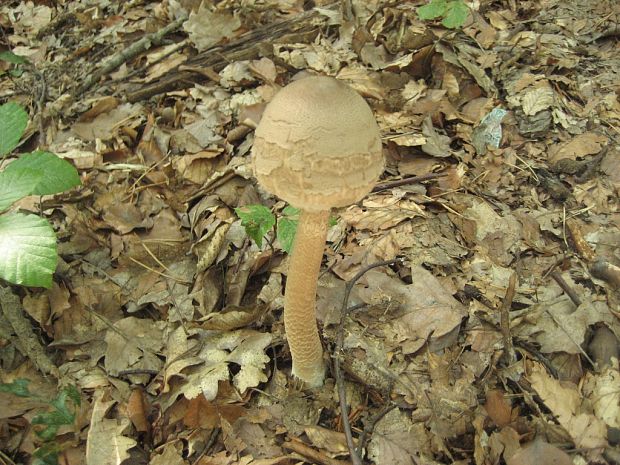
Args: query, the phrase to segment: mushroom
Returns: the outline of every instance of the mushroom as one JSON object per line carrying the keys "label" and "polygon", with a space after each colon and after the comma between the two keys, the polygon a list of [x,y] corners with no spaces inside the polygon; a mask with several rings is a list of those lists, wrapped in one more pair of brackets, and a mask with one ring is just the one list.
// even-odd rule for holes
{"label": "mushroom", "polygon": [[325,371],[315,312],[317,283],[325,245],[330,208],[347,206],[360,200],[371,191],[384,167],[379,129],[371,110],[363,98],[344,83],[329,77],[308,77],[293,82],[282,89],[267,106],[256,129],[252,152],[254,173],[260,185],[266,190],[300,209],[299,221],[290,257],[284,301],[284,324],[292,358],[292,374],[312,387],[322,386]]}

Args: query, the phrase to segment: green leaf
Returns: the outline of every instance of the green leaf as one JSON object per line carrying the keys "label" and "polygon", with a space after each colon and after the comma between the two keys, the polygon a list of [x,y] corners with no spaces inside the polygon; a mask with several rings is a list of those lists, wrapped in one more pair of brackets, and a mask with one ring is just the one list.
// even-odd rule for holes
{"label": "green leaf", "polygon": [[418,17],[422,20],[429,20],[434,19],[445,16],[447,8],[446,0],[433,0],[427,4],[417,8]]}
{"label": "green leaf", "polygon": [[50,195],[65,191],[80,184],[80,179],[77,171],[73,165],[52,153],[43,151],[35,151],[35,152],[23,154],[16,160],[8,165],[4,172],[11,173],[16,171],[27,170],[35,172],[31,193],[35,195]]}
{"label": "green leaf", "polygon": [[272,229],[276,222],[275,218],[271,211],[266,207],[261,205],[249,205],[242,207],[236,208],[235,211],[238,216],[241,220],[241,224],[245,229],[248,236],[255,241],[258,246],[262,247],[262,239],[267,232]]}
{"label": "green leaf", "polygon": [[17,379],[11,383],[0,383],[0,392],[10,393],[16,396],[21,397],[31,397],[32,395],[28,389],[29,380],[25,379]]}
{"label": "green leaf", "polygon": [[0,216],[0,277],[14,284],[50,288],[52,283],[52,276],[56,268],[57,258],[56,236],[51,226],[46,220],[35,215],[16,213],[8,213]]}
{"label": "green leaf", "polygon": [[447,5],[447,10],[444,18],[441,24],[448,28],[453,29],[462,27],[467,19],[469,12],[467,5],[461,0],[450,1]]}
{"label": "green leaf", "polygon": [[299,214],[300,210],[294,207],[287,205],[282,211],[283,216],[278,220],[277,237],[283,250],[288,253],[291,252],[296,231],[298,223]]}
{"label": "green leaf", "polygon": [[55,442],[49,442],[44,444],[33,452],[33,458],[32,465],[58,465],[58,458],[60,450],[59,445]]}
{"label": "green leaf", "polygon": [[70,400],[71,399],[75,406],[80,406],[81,404],[81,396],[80,392],[75,385],[71,385],[63,389],[64,390]]}
{"label": "green leaf", "polygon": [[7,209],[16,201],[31,194],[33,185],[38,183],[42,173],[38,170],[25,169],[23,170],[16,170],[12,172],[7,172],[7,170],[0,172],[0,211]]}
{"label": "green leaf", "polygon": [[69,425],[73,424],[75,417],[74,409],[69,409],[67,400],[74,401],[69,395],[69,389],[63,389],[56,398],[49,403],[53,407],[52,411],[39,414],[34,417],[31,422],[34,425],[43,425],[47,427],[36,432],[39,437],[48,441],[54,438],[60,426]]}
{"label": "green leaf", "polygon": [[14,64],[24,64],[30,62],[24,57],[16,54],[10,51],[2,51],[4,52],[0,52],[0,60],[8,62]]}
{"label": "green leaf", "polygon": [[9,102],[0,106],[0,156],[3,156],[13,150],[18,144],[26,128],[28,121],[28,115],[24,109],[18,104],[13,102]]}
{"label": "green leaf", "polygon": [[58,414],[55,418],[57,422],[63,422],[58,425],[69,425],[73,423],[75,419],[74,409],[69,410],[68,405],[68,401],[75,406],[77,404],[74,398],[75,392],[75,388],[73,388],[73,392],[68,388],[63,388],[60,392],[56,399],[55,399],[50,403],[55,409]]}

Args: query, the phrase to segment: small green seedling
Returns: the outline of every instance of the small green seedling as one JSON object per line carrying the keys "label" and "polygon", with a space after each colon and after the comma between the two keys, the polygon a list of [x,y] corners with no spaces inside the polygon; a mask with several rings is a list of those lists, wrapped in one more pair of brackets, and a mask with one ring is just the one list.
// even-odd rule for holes
{"label": "small green seedling", "polygon": [[58,465],[58,455],[61,449],[55,438],[60,427],[73,425],[76,417],[76,412],[81,403],[81,395],[75,386],[70,386],[62,389],[58,394],[55,399],[47,400],[31,392],[28,387],[29,381],[25,379],[18,379],[10,383],[0,383],[0,391],[24,398],[30,398],[48,406],[47,410],[34,416],[30,423],[34,426],[35,433],[43,443],[33,452],[33,465]]}
{"label": "small green seedling", "polygon": [[[68,162],[49,152],[42,151],[21,154],[15,161],[8,164],[0,173],[0,277],[14,284],[50,288],[52,283],[52,276],[55,270],[58,258],[55,232],[47,220],[36,215],[11,211],[7,211],[16,201],[31,195],[50,195],[65,191],[80,184],[80,179],[76,169]],[[0,106],[0,157],[4,157],[15,149],[24,133],[28,122],[28,115],[20,105],[10,102]]]}
{"label": "small green seedling", "polygon": [[[276,236],[283,250],[287,253],[291,251],[298,223],[299,209],[288,205],[282,210],[282,214],[276,220],[276,216],[266,207],[262,205],[250,205],[242,207],[236,208],[235,212],[241,220],[241,224],[245,229],[247,235],[260,247],[262,247],[262,240],[265,235],[277,225],[276,232]],[[329,225],[332,226],[336,224],[336,219],[330,216]]]}
{"label": "small green seedling", "polygon": [[441,24],[447,28],[454,29],[462,27],[466,20],[469,13],[468,7],[463,0],[431,0],[431,2],[427,4],[417,8],[418,17],[422,20],[431,20],[439,18],[443,18]]}
{"label": "small green seedling", "polygon": [[[20,77],[23,73],[23,66],[31,66],[31,64],[24,56],[17,55],[10,51],[4,51],[0,53],[0,60],[16,65],[8,71],[9,75],[16,78]],[[0,72],[0,76],[5,73]]]}

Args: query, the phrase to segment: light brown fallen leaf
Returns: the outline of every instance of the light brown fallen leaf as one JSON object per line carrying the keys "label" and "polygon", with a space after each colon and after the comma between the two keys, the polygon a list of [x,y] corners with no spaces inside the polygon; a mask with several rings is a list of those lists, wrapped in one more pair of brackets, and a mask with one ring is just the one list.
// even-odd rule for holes
{"label": "light brown fallen leaf", "polygon": [[541,440],[535,440],[519,450],[506,461],[507,465],[573,465],[572,459],[564,452],[556,447]]}
{"label": "light brown fallen leaf", "polygon": [[116,402],[113,400],[105,400],[109,397],[103,389],[95,393],[95,399],[89,428],[87,437],[86,456],[86,462],[89,465],[119,465],[125,460],[129,458],[129,449],[133,447],[137,444],[135,440],[123,435],[127,432],[130,422],[127,418],[111,419],[106,418],[107,413]]}

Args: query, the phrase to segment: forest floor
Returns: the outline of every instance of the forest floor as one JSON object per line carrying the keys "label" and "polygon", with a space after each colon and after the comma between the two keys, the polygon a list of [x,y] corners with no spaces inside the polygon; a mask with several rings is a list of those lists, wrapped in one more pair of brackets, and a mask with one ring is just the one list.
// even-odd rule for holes
{"label": "forest floor", "polygon": [[[437,20],[420,21],[416,10],[423,2],[263,0],[7,1],[0,6],[0,44],[1,60],[0,102],[17,101],[29,111],[30,123],[19,149],[0,166],[27,151],[42,148],[70,161],[79,171],[82,185],[62,195],[26,198],[16,205],[49,218],[59,238],[59,263],[51,289],[11,287],[22,307],[27,333],[2,323],[0,349],[0,463],[201,465],[336,464],[418,465],[445,464],[620,464],[620,373],[618,367],[620,328],[620,4],[614,0],[483,1],[468,3],[463,25],[450,29]],[[282,319],[288,241],[295,225],[295,211],[257,187],[250,164],[253,132],[266,104],[280,87],[305,74],[330,75],[347,83],[368,100],[381,130],[386,167],[376,189],[356,205],[334,211],[319,283],[316,311],[329,364],[325,386],[309,390],[293,379]],[[353,287],[341,345],[336,344],[346,284],[362,270],[368,270]],[[262,212],[255,204],[267,207],[248,231],[237,214]],[[337,382],[344,383],[349,414],[342,416]],[[343,430],[349,424],[358,449],[350,452]],[[331,364],[337,355],[345,371],[338,381]],[[435,4],[457,9],[461,0]],[[373,263],[389,260],[390,265],[368,269]],[[277,231],[268,224],[276,216]]]}

